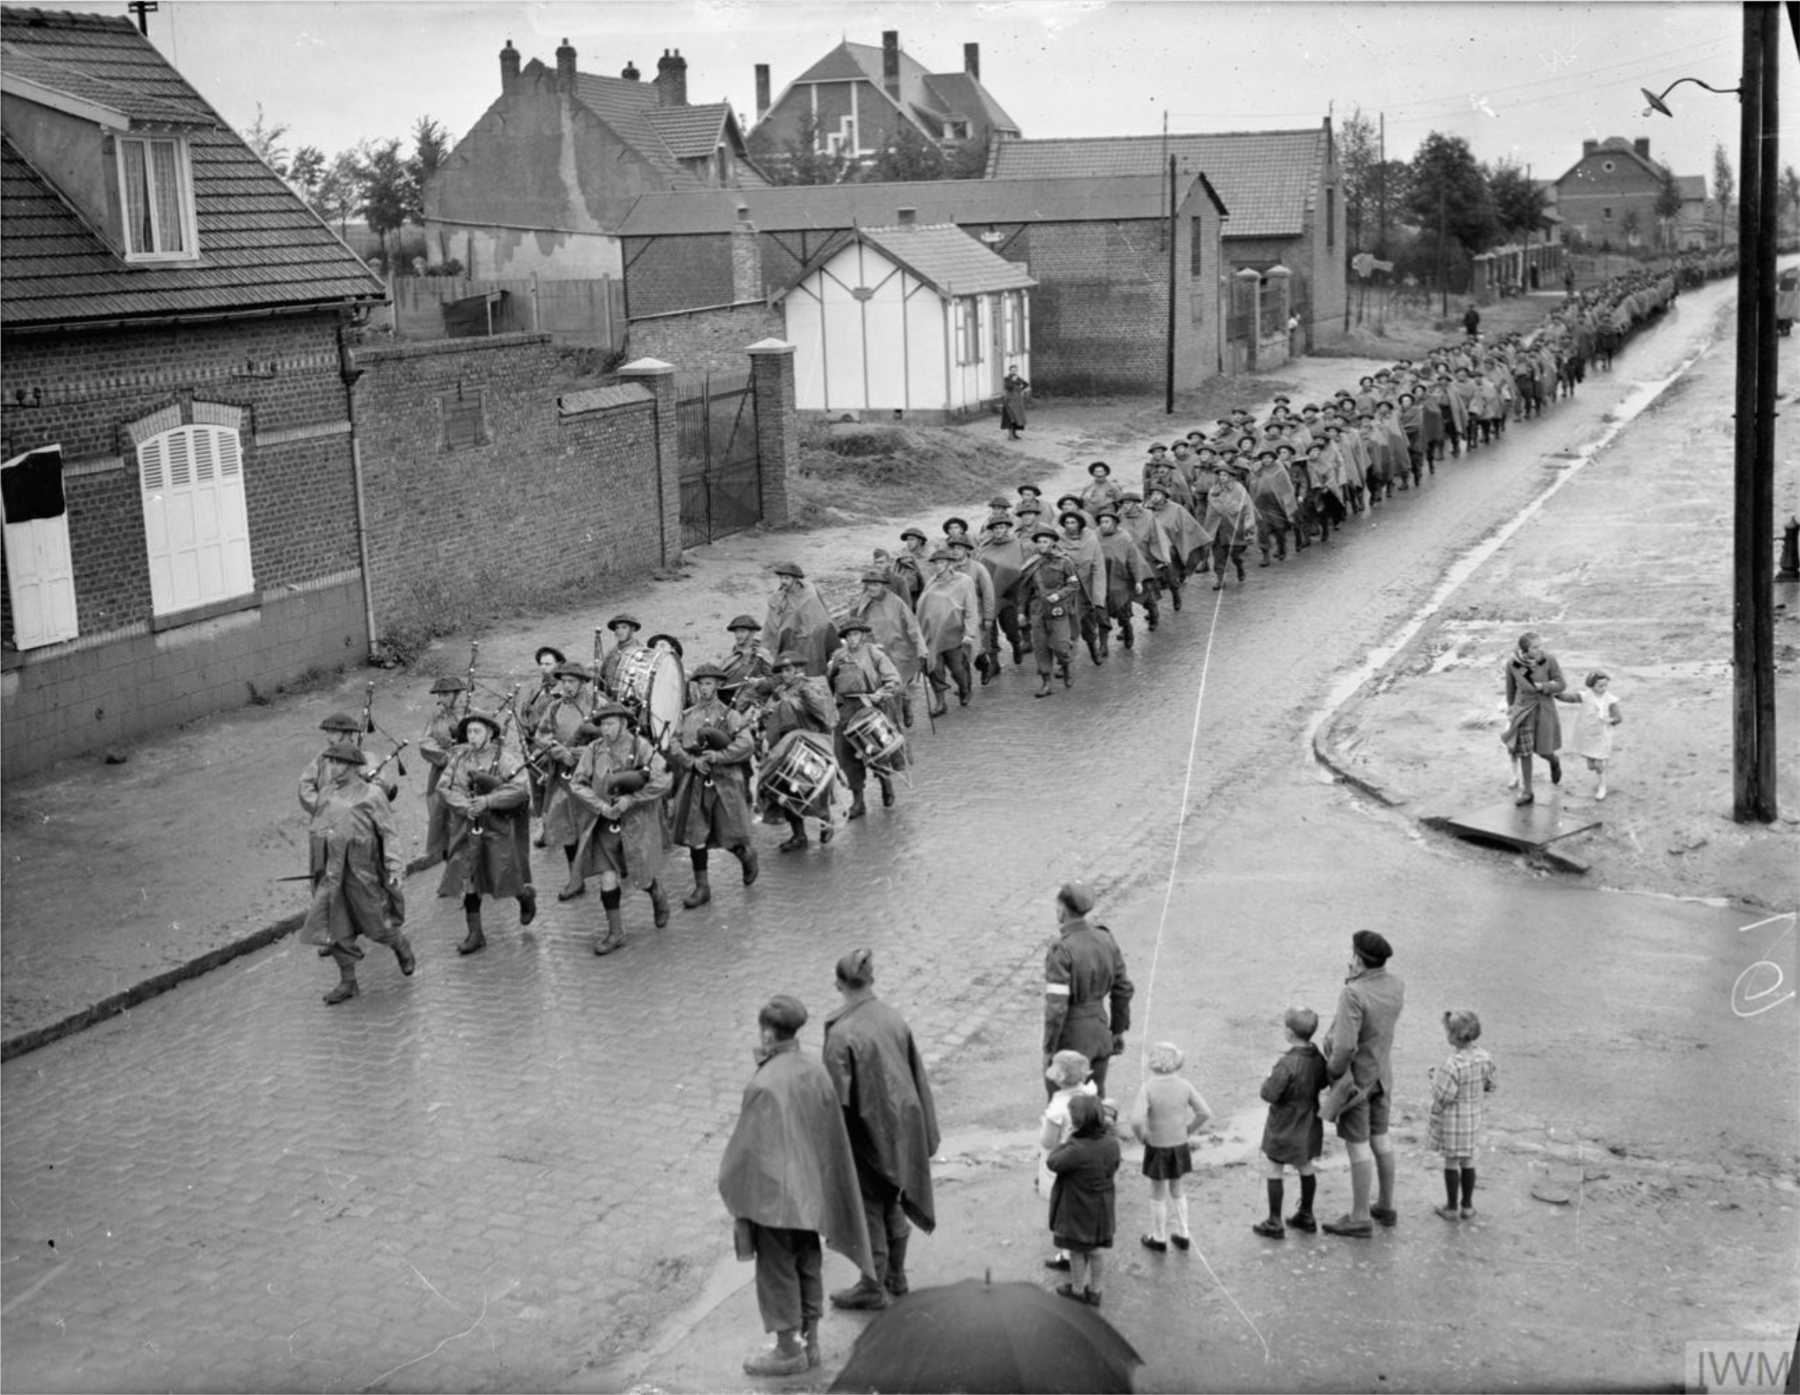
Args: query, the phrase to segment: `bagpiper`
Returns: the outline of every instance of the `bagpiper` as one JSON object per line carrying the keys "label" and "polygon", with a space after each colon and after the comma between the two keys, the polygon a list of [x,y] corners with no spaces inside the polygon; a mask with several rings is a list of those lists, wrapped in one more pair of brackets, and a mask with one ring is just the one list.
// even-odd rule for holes
{"label": "bagpiper", "polygon": [[478,710],[463,717],[454,733],[457,744],[446,763],[441,788],[449,822],[445,870],[437,891],[440,897],[461,895],[466,934],[457,951],[465,956],[481,950],[486,944],[481,915],[482,896],[511,897],[518,902],[520,926],[531,925],[537,909],[529,868],[529,797],[522,756],[515,760],[503,745],[501,718]]}
{"label": "bagpiper", "polygon": [[669,906],[659,879],[668,848],[661,804],[672,784],[663,758],[647,739],[630,731],[628,709],[610,701],[595,711],[592,735],[570,780],[571,798],[586,817],[574,877],[599,877],[606,926],[592,946],[597,955],[607,955],[629,943],[622,922],[622,883],[627,880],[651,899],[655,928],[663,928],[669,920]]}
{"label": "bagpiper", "polygon": [[743,885],[752,885],[760,874],[757,853],[752,845],[748,782],[754,742],[750,721],[719,697],[725,671],[708,662],[687,675],[691,700],[670,738],[667,760],[675,775],[669,802],[673,842],[689,849],[695,887],[682,903],[689,910],[711,901],[708,860],[711,848],[725,848],[741,863]]}

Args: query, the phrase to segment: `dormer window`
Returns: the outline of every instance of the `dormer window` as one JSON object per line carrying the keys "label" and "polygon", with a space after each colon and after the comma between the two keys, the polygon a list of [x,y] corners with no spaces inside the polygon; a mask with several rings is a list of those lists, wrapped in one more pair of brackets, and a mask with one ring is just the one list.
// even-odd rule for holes
{"label": "dormer window", "polygon": [[186,142],[176,137],[116,137],[116,143],[127,261],[191,260],[197,255],[190,160]]}

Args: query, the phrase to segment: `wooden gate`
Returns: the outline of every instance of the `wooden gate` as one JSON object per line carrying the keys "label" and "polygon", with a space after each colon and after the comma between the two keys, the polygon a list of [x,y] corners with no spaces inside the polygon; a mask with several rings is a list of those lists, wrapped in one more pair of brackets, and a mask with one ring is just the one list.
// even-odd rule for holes
{"label": "wooden gate", "polygon": [[682,546],[698,546],[758,524],[763,518],[761,462],[758,446],[755,400],[749,371],[737,374],[703,374],[678,376],[676,396],[680,465]]}

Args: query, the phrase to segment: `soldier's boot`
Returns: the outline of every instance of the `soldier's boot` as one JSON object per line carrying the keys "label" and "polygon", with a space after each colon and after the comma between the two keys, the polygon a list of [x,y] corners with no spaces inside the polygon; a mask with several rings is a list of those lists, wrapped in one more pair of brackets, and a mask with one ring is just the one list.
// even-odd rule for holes
{"label": "soldier's boot", "polygon": [[882,793],[882,807],[891,807],[895,804],[896,798],[893,781],[889,776],[877,774]]}
{"label": "soldier's boot", "polygon": [[696,849],[691,851],[691,859],[694,881],[694,889],[683,901],[684,909],[694,909],[709,903],[711,899],[706,849]]}
{"label": "soldier's boot", "polygon": [[789,813],[786,817],[791,831],[790,838],[778,845],[778,850],[782,852],[801,850],[808,846],[808,839],[803,818]]}
{"label": "soldier's boot", "polygon": [[[1276,534],[1276,547],[1275,560],[1279,562],[1287,560],[1288,555],[1287,536],[1284,532]],[[1297,540],[1296,550],[1304,544]]]}
{"label": "soldier's boot", "polygon": [[867,812],[863,787],[859,786],[853,790],[852,802],[846,816],[846,820],[854,820],[864,817]]}
{"label": "soldier's boot", "polygon": [[1070,658],[1066,655],[1058,655],[1057,664],[1059,674],[1064,687],[1068,688],[1072,686],[1072,674]]}
{"label": "soldier's boot", "polygon": [[585,894],[585,878],[575,865],[575,857],[578,844],[568,844],[564,849],[569,868],[569,875],[567,883],[558,893],[558,899],[565,902]]}
{"label": "soldier's boot", "polygon": [[355,973],[353,956],[345,952],[342,947],[335,947],[334,958],[340,970],[340,982],[322,997],[326,1005],[335,1005],[356,997],[359,991]]}
{"label": "soldier's boot", "polygon": [[1131,621],[1128,617],[1121,625],[1121,640],[1126,650],[1133,650],[1135,642],[1135,632]]}
{"label": "soldier's boot", "polygon": [[1237,578],[1240,583],[1245,580],[1245,569],[1241,554],[1233,557],[1233,562]]}
{"label": "soldier's boot", "polygon": [[808,1369],[810,1358],[797,1329],[789,1329],[778,1333],[777,1345],[759,1352],[744,1361],[743,1368],[746,1373],[755,1376],[769,1376],[780,1377],[799,1374]]}
{"label": "soldier's boot", "polygon": [[1053,678],[1049,672],[1039,674],[1039,688],[1033,697],[1042,698],[1051,695]]}
{"label": "soldier's boot", "polygon": [[527,886],[516,899],[519,906],[519,923],[521,927],[529,926],[533,921],[537,913],[537,904],[534,887]]}
{"label": "soldier's boot", "polygon": [[409,941],[404,934],[397,934],[392,947],[403,976],[411,977],[416,970],[416,960]]}
{"label": "soldier's boot", "polygon": [[747,887],[756,881],[760,872],[759,858],[753,846],[747,843],[734,846],[731,851],[741,864],[742,870],[742,884]]}
{"label": "soldier's boot", "polygon": [[659,929],[666,927],[670,917],[670,908],[666,894],[659,880],[652,882],[647,892],[653,908],[653,927]]}
{"label": "soldier's boot", "polygon": [[1216,571],[1212,585],[1213,590],[1218,591],[1225,588],[1226,580],[1226,574],[1222,566]]}
{"label": "soldier's boot", "polygon": [[1169,587],[1169,595],[1173,609],[1178,613],[1182,608],[1182,599],[1180,582],[1176,582]]}
{"label": "soldier's boot", "polygon": [[905,1269],[905,1262],[910,1234],[896,1238],[890,1236],[888,1242],[888,1259],[883,1284],[889,1294],[897,1297],[910,1291]]}
{"label": "soldier's boot", "polygon": [[878,1279],[863,1275],[854,1286],[831,1293],[830,1299],[834,1307],[849,1310],[878,1310],[887,1308],[891,1301],[889,1294]]}
{"label": "soldier's boot", "polygon": [[914,723],[913,707],[910,688],[902,692],[901,699],[901,708],[903,727],[910,729]]}
{"label": "soldier's boot", "polygon": [[1153,598],[1144,602],[1147,630],[1153,634],[1158,629],[1160,617],[1159,606]]}
{"label": "soldier's boot", "polygon": [[622,925],[622,912],[620,908],[623,893],[617,888],[600,893],[607,927],[594,941],[593,950],[596,955],[607,955],[625,947],[628,941]]}
{"label": "soldier's boot", "polygon": [[1271,554],[1267,546],[1259,547],[1261,559],[1258,565],[1265,568],[1271,565]]}
{"label": "soldier's boot", "polygon": [[802,1335],[803,1345],[809,1369],[818,1367],[821,1363],[821,1357],[818,1334],[819,1319],[815,1317],[803,1318]]}
{"label": "soldier's boot", "polygon": [[467,955],[480,951],[486,944],[482,923],[480,909],[465,909],[466,936],[457,946],[458,954]]}
{"label": "soldier's boot", "polygon": [[1097,666],[1103,663],[1103,656],[1100,649],[1100,641],[1097,633],[1091,633],[1087,640],[1086,645],[1092,662]]}
{"label": "soldier's boot", "polygon": [[1109,627],[1098,630],[1098,641],[1101,660],[1110,657],[1111,651],[1111,628]]}

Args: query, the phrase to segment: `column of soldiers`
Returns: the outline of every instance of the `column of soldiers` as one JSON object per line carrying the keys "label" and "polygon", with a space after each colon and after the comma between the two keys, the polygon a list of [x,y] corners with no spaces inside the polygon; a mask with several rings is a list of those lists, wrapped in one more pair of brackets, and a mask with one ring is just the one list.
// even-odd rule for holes
{"label": "column of soldiers", "polygon": [[[1674,272],[1638,272],[1570,297],[1532,333],[1448,343],[1299,408],[1279,395],[1262,421],[1243,407],[1170,443],[1152,443],[1135,489],[1121,486],[1104,460],[1088,466],[1089,484],[1046,507],[1035,484],[992,499],[979,530],[953,515],[935,539],[916,525],[901,530],[898,554],[879,548],[845,614],[834,617],[801,565],[783,561],[764,620],[742,613],[729,622],[730,649],[686,675],[686,705],[677,719],[653,720],[632,675],[651,650],[683,651],[672,635],[641,640],[642,621],[624,612],[607,622],[613,643],[587,668],[550,644],[536,650],[536,681],[489,711],[470,708],[475,673],[433,683],[436,707],[419,747],[427,762],[427,849],[406,871],[444,863],[438,895],[463,897],[466,956],[484,948],[483,898],[515,899],[522,928],[537,914],[529,849],[560,847],[568,874],[558,899],[576,899],[597,879],[605,922],[592,946],[602,956],[625,947],[624,888],[645,893],[658,929],[671,913],[661,877],[671,848],[687,848],[694,881],[683,907],[709,904],[712,851],[730,852],[749,887],[761,870],[752,838],[754,813],[789,830],[780,852],[805,850],[813,820],[823,846],[843,823],[866,817],[869,776],[890,808],[908,759],[904,731],[947,716],[952,690],[960,707],[1031,653],[1039,700],[1071,686],[1078,643],[1096,666],[1111,658],[1114,634],[1126,650],[1183,606],[1186,582],[1210,574],[1212,590],[1244,585],[1250,548],[1264,568],[1331,540],[1333,529],[1426,484],[1442,462],[1488,445],[1580,386],[1590,365],[1605,370],[1626,338],[1664,313],[1679,291]],[[301,780],[301,802],[313,819],[314,942],[341,967],[329,1003],[354,997],[359,935],[390,946],[410,974],[389,810],[356,742],[370,730],[337,715],[333,743]]]}

